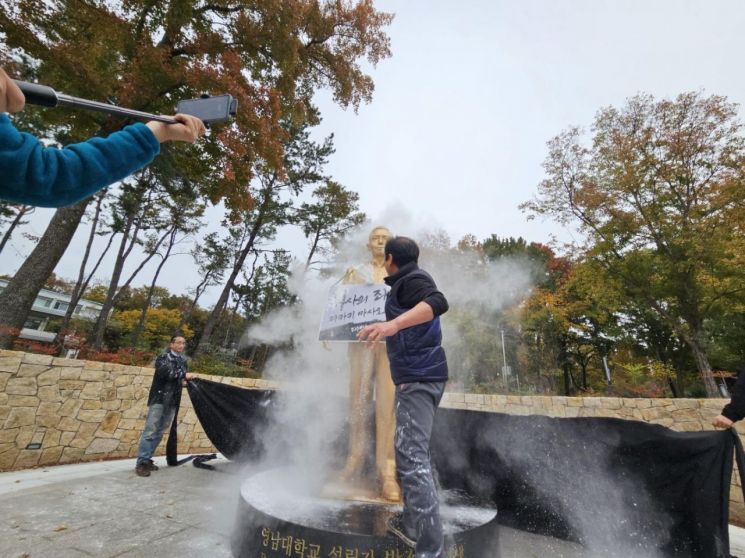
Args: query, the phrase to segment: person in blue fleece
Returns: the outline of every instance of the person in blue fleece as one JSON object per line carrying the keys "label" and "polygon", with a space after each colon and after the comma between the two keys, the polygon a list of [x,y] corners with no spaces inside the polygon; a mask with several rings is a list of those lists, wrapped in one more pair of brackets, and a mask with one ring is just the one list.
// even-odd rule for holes
{"label": "person in blue fleece", "polygon": [[150,163],[160,151],[160,143],[171,141],[195,142],[206,131],[201,120],[190,115],[178,114],[173,117],[179,122],[170,124],[155,121],[130,125],[104,138],[94,138],[62,148],[46,147],[34,136],[20,132],[15,128],[7,114],[22,110],[25,104],[24,94],[0,67],[0,199],[13,203],[44,207],[60,207],[73,204],[88,197],[103,188],[126,177]]}

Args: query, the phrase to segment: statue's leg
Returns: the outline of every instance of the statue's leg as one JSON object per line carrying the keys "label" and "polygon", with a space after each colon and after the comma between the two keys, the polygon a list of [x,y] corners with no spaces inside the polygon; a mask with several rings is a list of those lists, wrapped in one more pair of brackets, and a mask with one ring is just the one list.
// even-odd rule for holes
{"label": "statue's leg", "polygon": [[346,462],[339,478],[343,482],[360,477],[365,460],[365,456],[370,445],[369,433],[370,427],[370,413],[373,396],[373,351],[368,350],[364,344],[351,343],[349,347],[349,354],[351,371],[349,397],[349,447]]}
{"label": "statue's leg", "polygon": [[391,501],[401,501],[401,491],[396,476],[394,437],[396,424],[395,419],[395,387],[391,378],[389,362],[385,346],[381,344],[375,351],[376,393],[375,397],[376,413],[376,468],[381,490],[381,497]]}

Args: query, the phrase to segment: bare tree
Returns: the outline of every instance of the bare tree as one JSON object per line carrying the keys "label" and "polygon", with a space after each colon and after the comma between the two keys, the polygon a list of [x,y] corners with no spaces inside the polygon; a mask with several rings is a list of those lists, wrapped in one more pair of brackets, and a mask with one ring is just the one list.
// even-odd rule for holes
{"label": "bare tree", "polygon": [[0,241],[0,254],[10,239],[15,229],[27,223],[23,218],[33,213],[35,208],[31,206],[25,205],[10,204],[5,202],[0,202],[0,222],[5,221],[10,222]]}

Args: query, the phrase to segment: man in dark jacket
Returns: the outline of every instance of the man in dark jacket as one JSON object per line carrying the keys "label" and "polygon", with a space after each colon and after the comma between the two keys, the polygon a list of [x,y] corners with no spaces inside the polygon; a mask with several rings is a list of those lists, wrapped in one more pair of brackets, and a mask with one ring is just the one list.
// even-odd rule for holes
{"label": "man in dark jacket", "polygon": [[448,375],[447,361],[441,343],[442,339],[439,316],[448,310],[448,303],[429,274],[417,267],[419,249],[414,241],[405,237],[394,237],[385,244],[385,265],[388,276],[384,281],[392,287],[385,308],[387,321],[369,325],[360,332],[358,338],[373,344],[385,337],[393,382],[396,387],[396,432],[395,436],[396,468],[402,488],[404,506],[403,513],[392,517],[387,528],[415,551],[416,558],[442,558],[444,554],[444,542],[437,490],[433,479],[429,446],[435,413],[443,394]]}
{"label": "man in dark jacket", "polygon": [[738,370],[738,376],[732,390],[731,401],[722,409],[721,414],[714,418],[712,422],[714,427],[728,428],[732,427],[734,423],[745,418],[745,365]]}
{"label": "man in dark jacket", "polygon": [[137,475],[145,477],[150,476],[151,472],[158,470],[152,459],[154,453],[161,440],[164,433],[174,420],[178,399],[184,380],[189,381],[192,377],[187,371],[187,362],[183,355],[186,343],[183,336],[172,336],[169,346],[169,350],[159,356],[155,363],[155,371],[148,398],[148,414],[140,441],[137,460],[135,470]]}

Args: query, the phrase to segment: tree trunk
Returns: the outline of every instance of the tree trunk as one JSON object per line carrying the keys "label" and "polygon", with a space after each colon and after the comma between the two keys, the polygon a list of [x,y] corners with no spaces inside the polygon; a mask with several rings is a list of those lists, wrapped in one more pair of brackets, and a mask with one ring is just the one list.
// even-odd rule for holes
{"label": "tree trunk", "polygon": [[676,359],[674,363],[675,373],[675,382],[677,397],[685,397],[685,388],[686,384],[685,377],[685,371],[684,366],[676,361],[680,359]]}
{"label": "tree trunk", "polygon": [[562,366],[563,370],[564,390],[566,396],[572,396],[572,391],[571,386],[572,384],[571,379],[570,366],[568,362],[569,361],[565,361]]}
{"label": "tree trunk", "polygon": [[215,306],[210,314],[206,323],[195,352],[194,356],[205,350],[210,343],[212,334],[218,322],[222,310],[226,305],[236,279],[242,268],[246,258],[253,248],[255,240],[260,230],[264,223],[264,219],[272,201],[273,187],[269,185],[264,191],[264,196],[248,239],[239,256]]}
{"label": "tree trunk", "polygon": [[97,229],[99,219],[104,195],[98,195],[94,216],[88,240],[81,263],[77,280],[71,295],[71,300],[59,331],[58,340],[59,345],[61,345],[67,328],[71,319],[78,302],[90,279],[100,263],[104,255],[108,250],[108,246],[99,259],[87,281],[85,278],[85,270]]}
{"label": "tree trunk", "polygon": [[707,397],[714,398],[720,397],[712,372],[711,367],[701,341],[703,336],[701,330],[696,330],[687,340],[690,347],[699,372],[703,381],[707,395]]}
{"label": "tree trunk", "polygon": [[32,208],[28,206],[22,206],[18,211],[16,216],[11,223],[8,229],[3,236],[2,240],[0,242],[0,252],[1,254],[5,246],[10,239],[14,230],[20,223],[22,219],[26,214],[30,213]]}
{"label": "tree trunk", "polygon": [[237,316],[239,306],[243,298],[242,296],[237,296],[233,311],[231,315],[229,315],[229,320],[226,328],[226,332],[222,347],[226,348],[230,348],[229,342],[230,340],[230,336],[235,315]]}
{"label": "tree trunk", "polygon": [[668,376],[667,381],[673,397],[674,398],[684,397],[684,368],[680,366],[674,357],[672,358],[668,356],[668,353],[657,348],[655,351],[656,358],[666,366],[672,366],[675,372],[675,378]]}
{"label": "tree trunk", "polygon": [[582,386],[585,391],[586,391],[588,386],[587,383],[587,369],[589,362],[582,361],[581,365],[582,371]]}
{"label": "tree trunk", "polygon": [[135,240],[134,235],[129,250],[127,247],[131,228],[134,221],[134,217],[130,217],[124,229],[122,238],[120,244],[106,297],[95,325],[93,345],[96,351],[100,351],[103,344],[103,337],[109,314],[113,306],[113,301],[123,269],[126,258],[130,252]]}
{"label": "tree trunk", "polygon": [[567,344],[565,339],[561,339],[559,348],[558,363],[563,372],[564,394],[566,396],[570,396],[572,389],[572,382],[570,370],[569,356],[567,350]]}
{"label": "tree trunk", "polygon": [[[82,297],[104,258],[108,252],[112,244],[113,239],[113,235],[111,235],[106,246],[99,256],[95,264],[87,276],[80,285],[76,285],[76,290],[71,300],[71,307],[75,307]],[[72,310],[66,314],[63,324],[64,329],[68,326],[72,316]]]}
{"label": "tree trunk", "polygon": [[120,287],[113,297],[112,304],[114,307],[118,303],[126,287],[130,286],[134,279],[145,266],[157,253],[161,244],[170,233],[166,232],[158,241],[146,257],[141,261],[139,265],[132,273],[129,277]]}
{"label": "tree trunk", "polygon": [[[680,300],[680,305],[686,309],[682,314],[685,326],[678,320],[672,319],[654,300],[651,305],[662,317],[666,319],[672,329],[690,348],[705,388],[707,397],[713,398],[720,397],[705,350],[704,333],[702,325],[703,321],[698,312],[700,306],[692,299]],[[691,288],[686,291],[695,291]]]}
{"label": "tree trunk", "polygon": [[312,262],[312,259],[317,248],[320,238],[320,229],[318,229],[315,234],[314,238],[305,266],[304,270],[306,273],[309,269]]}
{"label": "tree trunk", "polygon": [[668,384],[672,394],[673,398],[677,398],[680,397],[677,390],[676,383],[672,378],[668,377]]}
{"label": "tree trunk", "polygon": [[[114,290],[110,288],[107,294],[108,309],[104,304],[106,310],[106,318],[102,322],[100,315],[97,324],[97,335],[100,327],[101,343],[103,336],[108,316],[111,311],[118,303],[125,289],[130,286],[134,279],[145,266],[154,256],[157,252],[161,244],[170,233],[167,233],[160,237],[160,238],[146,258],[142,260],[137,268],[133,271],[125,282],[120,287],[118,284],[121,274],[122,269],[119,269],[119,273],[117,277],[117,284]],[[122,267],[136,241],[136,237],[133,236],[130,246],[122,260]],[[135,229],[135,235],[136,235],[139,229]],[[103,309],[101,314],[104,314]]]}
{"label": "tree trunk", "polygon": [[195,290],[195,294],[194,298],[187,311],[183,313],[178,325],[175,330],[174,334],[178,334],[183,326],[187,323],[197,304],[198,300],[206,289],[206,286],[210,280],[211,277],[209,272],[198,285]]}
{"label": "tree trunk", "polygon": [[170,256],[172,249],[175,244],[175,238],[177,231],[176,226],[173,226],[171,231],[167,250],[156,270],[149,288],[147,297],[143,306],[138,322],[131,335],[131,339],[130,343],[133,348],[136,347],[139,337],[144,329],[145,320],[152,298],[154,290],[156,286],[159,275],[165,263]]}
{"label": "tree trunk", "polygon": [[720,397],[720,395],[714,379],[709,361],[705,350],[704,333],[702,325],[702,321],[696,314],[690,314],[684,318],[687,328],[677,324],[674,330],[690,348],[698,370],[704,385],[707,397],[713,398]]}
{"label": "tree trunk", "polygon": [[91,199],[89,198],[74,205],[58,209],[52,218],[45,232],[32,252],[26,259],[6,288],[0,294],[0,348],[6,349],[11,348],[14,340],[21,331],[38,293],[68,247]]}

